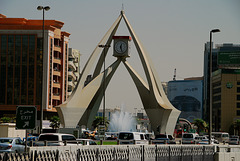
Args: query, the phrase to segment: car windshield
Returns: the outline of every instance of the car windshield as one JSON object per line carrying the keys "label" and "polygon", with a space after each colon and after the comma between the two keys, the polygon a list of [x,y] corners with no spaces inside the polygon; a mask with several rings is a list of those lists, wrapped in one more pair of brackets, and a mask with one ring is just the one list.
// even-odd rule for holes
{"label": "car windshield", "polygon": [[129,140],[133,139],[133,134],[131,133],[120,133],[119,138],[120,139]]}
{"label": "car windshield", "polygon": [[235,138],[230,138],[231,141],[237,141],[239,139]]}
{"label": "car windshield", "polygon": [[62,138],[63,141],[68,140],[76,140],[74,136],[67,135],[63,135]]}
{"label": "car windshield", "polygon": [[222,134],[222,137],[229,137],[229,135],[227,134]]}
{"label": "car windshield", "polygon": [[183,138],[193,138],[193,135],[191,134],[185,134],[184,133]]}
{"label": "car windshield", "polygon": [[58,141],[58,136],[56,135],[42,135],[39,137],[39,141],[46,141],[44,140],[49,141]]}
{"label": "car windshield", "polygon": [[14,139],[0,139],[0,143],[6,143],[11,144],[13,140]]}
{"label": "car windshield", "polygon": [[156,135],[155,139],[156,138],[167,138],[167,135],[163,134],[159,134],[161,135]]}

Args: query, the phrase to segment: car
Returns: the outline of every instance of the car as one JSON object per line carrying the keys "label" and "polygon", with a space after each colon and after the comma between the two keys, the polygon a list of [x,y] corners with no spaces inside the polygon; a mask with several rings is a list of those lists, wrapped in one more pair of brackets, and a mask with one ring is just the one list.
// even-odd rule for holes
{"label": "car", "polygon": [[64,143],[65,141],[67,145],[74,145],[72,144],[76,145],[78,144],[76,139],[74,135],[70,134],[58,133],[44,133],[39,135],[38,142],[35,143],[36,146],[44,146],[44,142],[47,141],[47,145],[50,146],[63,146],[66,144]]}
{"label": "car", "polygon": [[148,140],[145,139],[143,133],[137,132],[119,132],[119,137],[118,139],[120,144],[148,144]]}
{"label": "car", "polygon": [[[219,144],[219,141],[216,139],[215,138],[212,134],[211,140],[211,144]],[[204,135],[208,138],[206,139],[209,139],[209,135]]]}
{"label": "car", "polygon": [[218,142],[223,143],[224,143],[224,144],[229,142],[229,133],[225,132],[212,132],[212,134],[217,141],[218,139]]}
{"label": "car", "polygon": [[229,145],[239,145],[239,138],[235,137],[236,138],[229,138]]}
{"label": "car", "polygon": [[176,142],[174,138],[173,139],[172,135],[160,134],[155,136],[155,140],[152,142],[155,144],[176,144]]}
{"label": "car", "polygon": [[25,145],[23,141],[22,141],[20,137],[3,137],[1,138],[0,139],[0,153],[4,152],[11,153],[21,153],[25,151]]}
{"label": "car", "polygon": [[195,138],[199,136],[197,133],[184,133],[182,136],[182,144],[195,144],[196,142]]}
{"label": "car", "polygon": [[209,144],[209,138],[208,140],[207,136],[199,136],[195,137],[195,140],[196,144]]}
{"label": "car", "polygon": [[239,136],[235,135],[230,135],[230,138],[238,138],[239,140]]}
{"label": "car", "polygon": [[82,139],[77,139],[77,142],[84,145],[97,145],[97,143],[91,139],[86,139],[80,138]]}

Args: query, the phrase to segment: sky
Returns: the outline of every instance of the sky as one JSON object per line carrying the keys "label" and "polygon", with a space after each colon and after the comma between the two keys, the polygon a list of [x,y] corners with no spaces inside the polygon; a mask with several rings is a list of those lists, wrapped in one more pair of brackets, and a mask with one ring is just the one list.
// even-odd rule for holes
{"label": "sky", "polygon": [[[222,32],[213,34],[213,40],[214,44],[220,44],[227,43],[240,44],[240,21],[239,17],[240,13],[240,0],[195,0],[197,1],[185,0],[88,0],[0,0],[0,13],[12,18],[42,19],[42,12],[37,10],[37,5],[50,6],[50,10],[45,12],[45,19],[52,19],[64,22],[62,30],[70,33],[70,42],[69,47],[80,50],[81,55],[81,68],[83,68],[87,60],[96,46],[113,23],[117,18],[123,8],[128,19],[138,37],[151,58],[162,82],[167,82],[173,80],[174,70],[176,67],[176,79],[181,80],[188,77],[198,77],[203,76],[203,63],[204,45],[209,39],[209,32],[215,28],[219,28]],[[142,109],[142,104],[134,84],[124,66],[121,64],[112,79],[106,91],[106,108],[122,107],[131,112],[135,112],[136,107],[138,111]],[[134,47],[132,42],[131,56],[128,60],[131,65],[145,78],[140,61]],[[122,21],[116,35],[130,35]],[[112,57],[113,49],[110,49],[106,61],[106,66],[110,65],[116,58]]]}

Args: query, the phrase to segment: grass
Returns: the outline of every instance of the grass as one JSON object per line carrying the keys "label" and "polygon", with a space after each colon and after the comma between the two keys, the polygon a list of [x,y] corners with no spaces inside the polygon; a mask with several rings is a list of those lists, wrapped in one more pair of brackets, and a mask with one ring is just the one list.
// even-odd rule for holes
{"label": "grass", "polygon": [[[117,145],[117,141],[103,141],[103,145]],[[101,145],[101,142],[100,141],[96,141],[97,144],[100,145]]]}

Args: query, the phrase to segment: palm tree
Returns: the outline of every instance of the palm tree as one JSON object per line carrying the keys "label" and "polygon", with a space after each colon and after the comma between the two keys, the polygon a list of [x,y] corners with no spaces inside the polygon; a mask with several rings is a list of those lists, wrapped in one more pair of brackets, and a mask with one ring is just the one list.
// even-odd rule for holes
{"label": "palm tree", "polygon": [[60,118],[58,116],[54,116],[50,118],[50,123],[51,121],[50,126],[51,127],[54,129],[58,129],[60,126]]}
{"label": "palm tree", "polygon": [[197,132],[199,135],[200,130],[204,130],[205,132],[205,130],[207,127],[207,126],[206,122],[202,119],[196,118],[198,119],[194,119],[193,123],[196,127],[197,125]]}
{"label": "palm tree", "polygon": [[109,128],[108,127],[109,122],[105,116],[105,118],[103,121],[103,117],[97,116],[93,122],[92,125],[94,128],[95,129],[100,125],[103,123],[104,120],[105,129]]}

